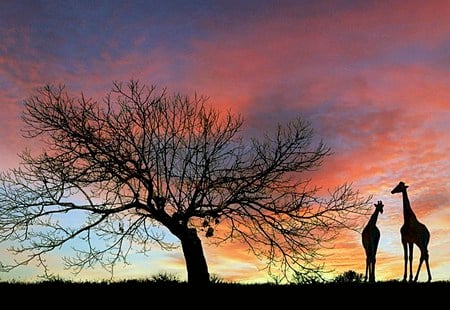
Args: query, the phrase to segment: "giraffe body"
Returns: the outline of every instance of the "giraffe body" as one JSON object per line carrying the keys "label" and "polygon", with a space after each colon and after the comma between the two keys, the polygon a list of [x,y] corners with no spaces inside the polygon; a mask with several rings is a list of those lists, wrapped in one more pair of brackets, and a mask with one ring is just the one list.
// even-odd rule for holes
{"label": "giraffe body", "polygon": [[424,261],[426,266],[428,275],[428,282],[430,282],[432,278],[429,265],[429,259],[428,246],[430,239],[430,233],[426,226],[419,221],[411,208],[407,192],[407,186],[404,182],[400,182],[391,192],[391,194],[402,193],[403,203],[403,209],[404,223],[400,229],[401,237],[404,253],[404,272],[403,281],[406,281],[408,273],[408,261],[409,263],[409,281],[413,281],[412,262],[414,245],[417,245],[420,251],[420,257],[418,266],[414,280],[415,283],[418,279],[421,267]]}
{"label": "giraffe body", "polygon": [[369,277],[369,282],[375,282],[375,275],[376,255],[380,238],[380,232],[376,224],[379,213],[383,213],[383,205],[381,201],[374,205],[376,208],[370,219],[364,228],[362,232],[362,243],[365,251],[366,257],[365,280],[366,282]]}

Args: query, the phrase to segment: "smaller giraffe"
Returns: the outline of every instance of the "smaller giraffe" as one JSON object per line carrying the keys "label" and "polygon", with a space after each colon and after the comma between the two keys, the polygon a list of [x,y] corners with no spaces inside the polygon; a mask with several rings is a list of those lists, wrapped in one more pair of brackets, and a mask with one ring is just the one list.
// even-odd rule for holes
{"label": "smaller giraffe", "polygon": [[380,238],[380,232],[376,224],[379,213],[383,213],[383,205],[382,201],[378,201],[375,205],[375,210],[362,232],[362,243],[365,251],[366,257],[365,282],[369,277],[369,282],[375,282],[375,272],[376,256],[378,245]]}

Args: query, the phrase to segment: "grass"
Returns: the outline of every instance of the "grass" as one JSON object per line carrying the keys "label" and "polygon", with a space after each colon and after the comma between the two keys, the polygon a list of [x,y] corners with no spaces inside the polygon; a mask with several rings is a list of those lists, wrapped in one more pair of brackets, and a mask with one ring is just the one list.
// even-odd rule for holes
{"label": "grass", "polygon": [[[251,283],[245,284],[220,281],[214,281],[202,289],[216,290],[214,289],[247,290],[253,289],[268,290],[335,290],[344,289],[367,290],[383,289],[390,290],[417,290],[415,289],[433,290],[439,288],[450,288],[450,281],[415,282],[404,282],[395,280],[389,281],[381,281],[373,283],[359,282],[337,282],[335,281],[304,284],[288,284],[264,283]],[[0,281],[0,290],[12,289],[31,290],[50,289],[59,290],[71,290],[78,289],[93,290],[97,289],[100,290],[129,289],[141,289],[145,290],[150,289],[198,289],[191,286],[186,282],[177,280],[176,278],[167,278],[159,276],[158,277],[141,280],[127,280],[114,282],[104,281],[92,281],[79,282],[69,281],[61,279],[47,280],[36,282]]]}
{"label": "grass", "polygon": [[137,306],[151,309],[158,305],[171,309],[192,308],[222,308],[227,307],[240,309],[273,308],[279,309],[308,307],[344,309],[358,309],[365,308],[364,304],[379,306],[394,304],[404,307],[409,305],[414,308],[420,305],[440,304],[446,301],[450,286],[450,281],[423,282],[413,283],[397,281],[383,281],[374,283],[356,282],[332,282],[284,285],[271,283],[240,284],[216,281],[205,287],[193,287],[172,277],[159,276],[144,280],[130,280],[118,282],[74,282],[58,279],[31,283],[9,282],[0,282],[0,296],[11,298],[12,302],[21,307],[27,306],[53,308],[67,307],[72,309],[83,308],[95,309],[110,306],[115,309],[126,308]]}

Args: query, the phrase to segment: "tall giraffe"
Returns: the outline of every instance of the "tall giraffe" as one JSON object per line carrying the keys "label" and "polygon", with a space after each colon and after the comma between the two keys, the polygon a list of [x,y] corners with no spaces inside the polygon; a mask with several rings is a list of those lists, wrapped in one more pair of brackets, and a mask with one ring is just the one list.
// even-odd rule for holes
{"label": "tall giraffe", "polygon": [[422,263],[425,261],[428,274],[428,282],[432,280],[429,264],[429,254],[427,249],[430,238],[430,233],[426,226],[418,221],[416,216],[411,208],[407,193],[408,186],[403,182],[400,182],[391,192],[391,194],[402,193],[403,203],[403,211],[404,223],[400,229],[401,235],[401,240],[404,251],[404,272],[403,281],[406,281],[407,275],[408,253],[409,248],[409,281],[412,281],[413,277],[412,269],[413,251],[414,243],[419,247],[421,255],[414,281],[415,282],[417,281]]}
{"label": "tall giraffe", "polygon": [[380,232],[376,225],[377,219],[379,213],[383,213],[383,208],[384,206],[380,200],[374,206],[376,208],[362,232],[362,243],[365,251],[366,257],[365,282],[367,279],[369,274],[369,282],[375,282],[375,270],[376,256],[378,245],[380,238]]}

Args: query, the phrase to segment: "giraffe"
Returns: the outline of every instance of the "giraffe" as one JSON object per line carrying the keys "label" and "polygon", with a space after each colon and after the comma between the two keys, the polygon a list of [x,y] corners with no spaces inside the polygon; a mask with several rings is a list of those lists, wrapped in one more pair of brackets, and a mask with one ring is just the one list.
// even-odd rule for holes
{"label": "giraffe", "polygon": [[404,223],[400,229],[401,237],[404,253],[404,272],[403,281],[406,281],[407,277],[408,251],[409,249],[409,281],[411,282],[413,278],[412,268],[413,252],[414,243],[418,246],[421,254],[416,274],[413,282],[417,281],[422,263],[425,261],[428,274],[428,282],[430,282],[432,278],[429,265],[429,254],[427,249],[430,238],[430,233],[426,226],[418,221],[416,216],[411,208],[407,193],[408,186],[402,181],[391,191],[391,194],[402,193],[403,203],[403,211]]}
{"label": "giraffe", "polygon": [[375,272],[376,254],[380,237],[380,232],[376,224],[379,213],[383,213],[383,205],[382,201],[378,201],[375,205],[375,210],[362,232],[362,243],[365,251],[366,257],[365,282],[369,276],[369,282],[375,282]]}

